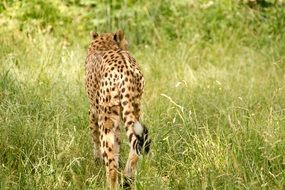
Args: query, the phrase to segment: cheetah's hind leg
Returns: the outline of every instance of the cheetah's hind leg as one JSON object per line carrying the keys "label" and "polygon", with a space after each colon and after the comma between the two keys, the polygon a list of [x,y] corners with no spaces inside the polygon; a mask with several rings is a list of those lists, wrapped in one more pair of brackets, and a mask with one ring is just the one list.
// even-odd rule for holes
{"label": "cheetah's hind leg", "polygon": [[94,156],[95,162],[100,162],[101,160],[100,148],[99,131],[98,118],[95,113],[95,109],[92,108],[92,106],[90,106],[89,113],[89,125],[91,132],[92,137],[94,145]]}
{"label": "cheetah's hind leg", "polygon": [[[118,188],[118,171],[119,153],[120,143],[118,140],[119,131],[118,131],[120,120],[120,119],[119,115],[113,114],[106,114],[100,118],[99,119],[100,137],[101,141],[100,144],[100,148],[103,159],[106,169],[106,173],[107,181],[109,189],[113,190],[117,190]],[[112,110],[112,108],[107,108],[107,110]],[[116,111],[116,113],[120,113],[118,112]]]}

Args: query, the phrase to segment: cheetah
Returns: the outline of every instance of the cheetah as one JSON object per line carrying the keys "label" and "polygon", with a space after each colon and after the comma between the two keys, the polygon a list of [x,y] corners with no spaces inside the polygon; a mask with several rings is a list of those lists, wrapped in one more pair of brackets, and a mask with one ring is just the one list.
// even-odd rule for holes
{"label": "cheetah", "polygon": [[121,29],[113,33],[104,33],[99,35],[95,32],[92,33],[92,41],[89,46],[87,51],[87,55],[85,63],[85,85],[90,105],[89,112],[89,124],[94,144],[94,151],[95,159],[103,160],[106,169],[106,173],[108,188],[112,190],[118,188],[119,156],[119,151],[121,142],[120,137],[120,122],[123,121],[127,135],[130,148],[127,162],[124,171],[124,187],[129,188],[134,178],[137,163],[141,154],[147,154],[150,149],[151,140],[148,136],[148,130],[140,121],[140,103],[144,88],[144,78],[136,61],[131,55],[128,50],[128,43]]}

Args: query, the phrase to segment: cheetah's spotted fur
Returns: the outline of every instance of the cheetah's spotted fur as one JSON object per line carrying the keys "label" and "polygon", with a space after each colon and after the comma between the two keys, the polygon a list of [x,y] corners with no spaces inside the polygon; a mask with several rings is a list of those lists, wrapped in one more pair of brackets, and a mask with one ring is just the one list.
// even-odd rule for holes
{"label": "cheetah's spotted fur", "polygon": [[94,143],[95,157],[102,158],[106,167],[107,179],[110,189],[117,189],[118,175],[119,145],[120,147],[120,120],[124,122],[130,146],[130,150],[128,160],[124,172],[127,181],[126,185],[128,185],[130,180],[134,178],[134,174],[139,155],[143,152],[148,152],[150,145],[150,139],[148,139],[148,132],[146,127],[140,124],[140,102],[144,87],[144,78],[135,60],[128,51],[128,44],[121,29],[114,33],[107,33],[99,35],[93,31],[92,35],[93,39],[89,46],[85,66],[85,84],[90,104],[89,117],[91,130]]}

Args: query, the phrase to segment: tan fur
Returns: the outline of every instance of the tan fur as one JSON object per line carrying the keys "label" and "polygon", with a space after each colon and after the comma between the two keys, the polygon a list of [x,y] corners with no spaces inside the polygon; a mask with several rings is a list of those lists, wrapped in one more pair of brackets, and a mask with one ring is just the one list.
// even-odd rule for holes
{"label": "tan fur", "polygon": [[[138,160],[142,143],[134,132],[134,123],[139,122],[141,96],[142,96],[144,85],[144,78],[135,60],[128,51],[128,43],[121,29],[114,33],[107,33],[99,35],[95,32],[92,33],[92,41],[89,46],[85,66],[85,83],[90,105],[89,117],[90,121],[90,126],[94,143],[95,155],[96,158],[101,157],[106,167],[107,179],[110,189],[117,189],[118,175],[117,176],[118,168],[120,137],[120,121],[123,120],[129,141],[130,145],[130,152],[128,161],[124,173],[126,177],[133,178],[136,164]],[[145,136],[147,140],[147,132]]]}

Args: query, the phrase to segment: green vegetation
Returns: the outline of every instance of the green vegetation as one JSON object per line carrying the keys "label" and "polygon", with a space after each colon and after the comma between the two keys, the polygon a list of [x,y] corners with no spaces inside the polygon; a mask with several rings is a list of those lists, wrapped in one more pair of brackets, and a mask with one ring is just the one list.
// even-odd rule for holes
{"label": "green vegetation", "polygon": [[[249,8],[248,4],[227,0],[174,1],[166,0],[108,2],[85,0],[48,1],[40,0],[5,0],[0,2],[0,180],[0,189],[104,189],[105,181],[105,172],[103,167],[94,163],[91,137],[89,133],[87,112],[88,104],[84,87],[84,64],[86,49],[90,39],[90,31],[95,29],[99,32],[114,31],[118,28],[123,28],[130,45],[130,50],[141,66],[146,79],[142,120],[149,128],[153,142],[151,154],[140,161],[135,188],[149,190],[164,189],[285,189],[285,13],[284,5],[273,3],[263,8],[261,3]],[[125,140],[122,147],[122,167],[126,160],[128,146]]]}

